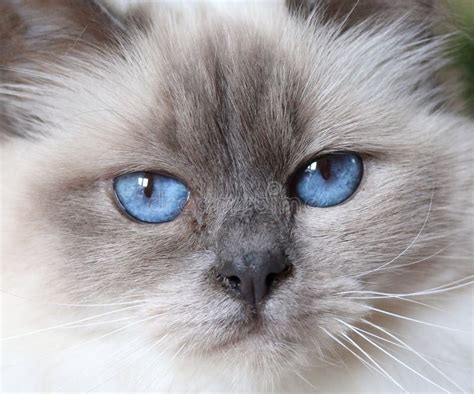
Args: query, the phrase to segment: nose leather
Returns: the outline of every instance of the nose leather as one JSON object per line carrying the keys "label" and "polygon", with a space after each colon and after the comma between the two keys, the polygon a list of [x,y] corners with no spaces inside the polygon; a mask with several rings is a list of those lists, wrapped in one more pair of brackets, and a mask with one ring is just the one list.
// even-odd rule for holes
{"label": "nose leather", "polygon": [[221,268],[219,274],[227,279],[231,286],[247,304],[255,306],[265,298],[277,281],[287,274],[291,267],[285,254],[280,252],[263,251],[265,252],[253,252],[232,259],[225,262]]}

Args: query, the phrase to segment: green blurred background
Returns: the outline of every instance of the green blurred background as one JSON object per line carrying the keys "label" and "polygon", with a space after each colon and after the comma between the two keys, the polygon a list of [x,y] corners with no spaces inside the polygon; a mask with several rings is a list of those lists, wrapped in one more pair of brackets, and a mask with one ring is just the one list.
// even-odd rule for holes
{"label": "green blurred background", "polygon": [[463,85],[465,90],[464,93],[468,100],[468,111],[474,116],[474,0],[456,0],[452,2],[453,12],[459,21],[462,33],[456,39],[456,64],[462,74]]}

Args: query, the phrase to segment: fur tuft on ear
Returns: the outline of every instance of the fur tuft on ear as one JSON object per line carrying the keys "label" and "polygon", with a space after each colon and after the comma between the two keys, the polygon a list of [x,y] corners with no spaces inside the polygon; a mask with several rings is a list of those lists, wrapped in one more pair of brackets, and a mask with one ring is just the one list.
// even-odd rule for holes
{"label": "fur tuft on ear", "polygon": [[1,122],[2,135],[23,135],[15,120],[16,117],[8,99],[15,90],[14,86],[24,86],[32,83],[31,76],[33,72],[37,74],[44,71],[48,64],[57,64],[65,61],[70,56],[93,50],[99,50],[116,46],[121,42],[126,34],[128,20],[123,20],[113,14],[100,3],[93,0],[0,0],[0,63],[1,81],[0,90],[2,101],[2,115]]}
{"label": "fur tuft on ear", "polygon": [[2,64],[13,62],[17,57],[26,55],[25,51],[32,52],[38,52],[47,50],[58,51],[69,46],[74,43],[76,48],[86,45],[108,44],[112,43],[117,35],[124,32],[125,27],[121,20],[113,15],[99,3],[93,0],[2,0],[0,7],[0,51]]}

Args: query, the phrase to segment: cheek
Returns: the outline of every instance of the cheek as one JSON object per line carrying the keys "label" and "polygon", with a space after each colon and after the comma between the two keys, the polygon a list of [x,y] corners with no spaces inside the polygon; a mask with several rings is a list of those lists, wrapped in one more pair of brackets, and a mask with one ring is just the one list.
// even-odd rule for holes
{"label": "cheek", "polygon": [[62,245],[61,236],[46,223],[44,213],[41,207],[45,197],[34,187],[42,171],[35,167],[36,146],[27,141],[19,140],[5,145],[0,153],[2,162],[1,169],[1,201],[0,208],[2,279],[6,290],[24,297],[51,299],[55,296],[54,292],[61,288],[64,283],[63,278],[55,273],[53,268],[61,264],[64,259],[61,252]]}
{"label": "cheek", "polygon": [[81,287],[72,287],[80,292],[82,287],[86,289],[89,295],[95,290],[102,298],[122,292],[142,292],[155,289],[159,284],[178,276],[185,267],[185,262],[195,249],[196,241],[192,228],[192,219],[188,216],[182,216],[172,222],[161,224],[146,224],[134,222],[121,213],[116,207],[110,192],[111,182],[82,182],[78,185],[65,187],[61,184],[50,184],[47,189],[39,187],[41,195],[46,196],[41,203],[42,221],[61,241],[59,251],[62,257],[60,264],[53,268],[66,280],[74,284],[80,283]]}
{"label": "cheek", "polygon": [[137,224],[120,213],[115,206],[112,194],[112,182],[98,181],[96,177],[86,175],[67,161],[62,162],[46,147],[39,145],[19,144],[18,150],[10,146],[1,157],[12,171],[2,173],[2,212],[9,213],[7,218],[1,222],[8,230],[2,240],[8,247],[12,269],[33,272],[39,278],[39,271],[45,271],[49,278],[57,278],[51,284],[51,289],[56,288],[58,293],[75,292],[70,296],[106,298],[125,291],[144,291],[155,288],[159,284],[178,276],[187,268],[185,263],[198,247],[199,242],[192,211],[187,212],[173,222],[157,225]]}
{"label": "cheek", "polygon": [[[425,180],[430,178],[420,171],[414,172],[395,164],[370,164],[366,171],[365,178],[353,198],[340,205],[328,208],[320,208],[302,207],[297,214],[295,235],[305,261],[310,261],[308,268],[318,275],[351,276],[383,264],[401,253],[417,235],[429,214],[432,194],[432,184]],[[422,239],[426,234],[419,238],[420,242],[404,255],[402,259],[407,259],[423,245]]]}

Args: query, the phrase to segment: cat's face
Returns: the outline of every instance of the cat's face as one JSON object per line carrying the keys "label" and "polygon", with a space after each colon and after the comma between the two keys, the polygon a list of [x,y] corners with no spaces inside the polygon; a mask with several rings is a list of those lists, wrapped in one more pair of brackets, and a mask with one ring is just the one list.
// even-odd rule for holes
{"label": "cat's face", "polygon": [[[402,56],[417,31],[407,32],[401,23],[379,28],[386,33],[364,33],[364,29],[340,33],[335,26],[290,19],[285,9],[265,9],[221,18],[210,13],[198,18],[190,12],[162,16],[156,26],[135,34],[123,49],[106,52],[101,59],[94,53],[52,67],[37,104],[42,122],[28,120],[47,135],[36,141],[19,143],[16,191],[22,202],[14,215],[17,223],[29,223],[17,230],[38,254],[22,259],[25,266],[34,261],[47,271],[51,291],[75,302],[124,302],[145,300],[127,313],[143,321],[144,333],[152,342],[166,335],[168,348],[214,355],[247,353],[246,363],[274,360],[279,367],[319,355],[319,349],[335,335],[346,330],[342,321],[352,323],[368,315],[363,300],[352,300],[346,296],[356,290],[389,291],[392,283],[409,283],[417,277],[408,265],[428,256],[448,243],[445,229],[455,221],[441,208],[456,199],[450,192],[463,179],[453,178],[457,152],[445,146],[443,123],[431,121],[423,72],[430,62],[427,48],[412,48],[409,56]],[[177,178],[189,189],[189,198],[179,215],[169,222],[152,224],[135,221],[123,212],[114,190],[114,179],[135,171],[147,171]],[[341,204],[318,208],[300,202],[293,187],[302,169],[314,159],[335,152],[354,152],[362,159],[363,176],[354,193]],[[285,258],[285,274],[267,286],[268,294],[251,304],[221,278],[225,263],[254,254]]]}

